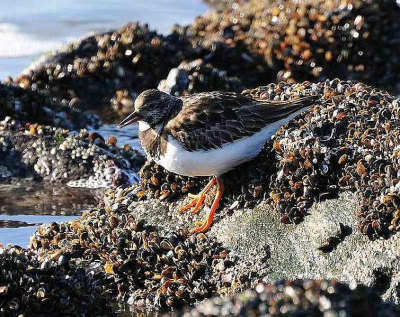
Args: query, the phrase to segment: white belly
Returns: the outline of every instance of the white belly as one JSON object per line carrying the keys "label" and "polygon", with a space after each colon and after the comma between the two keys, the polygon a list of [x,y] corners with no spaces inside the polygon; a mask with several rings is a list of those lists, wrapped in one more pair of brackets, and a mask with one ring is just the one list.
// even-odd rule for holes
{"label": "white belly", "polygon": [[230,170],[244,162],[248,161],[257,156],[268,137],[266,133],[259,132],[254,136],[225,145],[221,148],[204,151],[187,152],[173,137],[169,137],[167,148],[167,153],[155,162],[161,165],[169,171],[178,174],[186,176],[203,176],[220,175]]}
{"label": "white belly", "polygon": [[189,152],[184,149],[177,140],[172,137],[168,139],[167,151],[156,163],[162,166],[169,171],[178,174],[186,176],[205,176],[220,175],[232,169],[237,166],[254,158],[258,155],[266,141],[284,124],[289,121],[300,113],[307,109],[301,109],[286,118],[269,125],[259,132],[250,137],[247,137],[228,144],[223,145],[222,148],[214,149],[206,151],[202,150],[193,152]]}

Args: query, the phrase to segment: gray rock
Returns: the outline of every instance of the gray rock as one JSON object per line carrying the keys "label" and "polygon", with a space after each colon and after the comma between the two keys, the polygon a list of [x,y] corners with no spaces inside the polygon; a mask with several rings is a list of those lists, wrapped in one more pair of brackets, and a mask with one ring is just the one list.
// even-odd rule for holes
{"label": "gray rock", "polygon": [[[257,271],[268,282],[284,279],[336,279],[348,283],[359,283],[372,287],[379,292],[384,300],[400,303],[400,295],[399,278],[396,273],[400,270],[400,235],[393,235],[388,239],[370,241],[368,237],[359,232],[355,213],[356,207],[356,198],[354,194],[346,193],[335,199],[316,204],[311,208],[310,213],[303,222],[297,225],[286,225],[281,223],[279,215],[273,208],[266,204],[262,204],[253,209],[243,209],[235,211],[232,215],[228,215],[228,206],[221,210],[208,234],[215,237],[222,242],[239,257],[240,270]],[[194,216],[189,212],[181,215],[177,211],[182,204],[182,200],[169,205],[155,200],[131,203],[129,209],[133,211],[148,222],[157,226],[162,230],[180,227],[188,227],[196,221],[205,218],[205,210]],[[341,230],[340,224],[348,229],[348,235],[341,240],[330,253],[324,253],[317,249],[328,237],[337,236]]]}

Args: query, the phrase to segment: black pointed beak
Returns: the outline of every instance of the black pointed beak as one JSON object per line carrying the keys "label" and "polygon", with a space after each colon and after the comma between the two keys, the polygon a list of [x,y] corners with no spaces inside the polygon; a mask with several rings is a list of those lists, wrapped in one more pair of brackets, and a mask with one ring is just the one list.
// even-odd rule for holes
{"label": "black pointed beak", "polygon": [[139,120],[139,115],[135,112],[133,112],[127,117],[119,123],[117,127],[120,129],[136,122]]}

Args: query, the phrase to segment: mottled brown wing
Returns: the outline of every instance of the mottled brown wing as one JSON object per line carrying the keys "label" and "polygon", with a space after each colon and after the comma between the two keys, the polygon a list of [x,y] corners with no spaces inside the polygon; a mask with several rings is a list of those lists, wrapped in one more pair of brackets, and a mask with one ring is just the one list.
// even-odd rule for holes
{"label": "mottled brown wing", "polygon": [[259,131],[268,124],[287,117],[292,113],[300,109],[308,106],[315,100],[315,96],[308,97],[295,100],[285,101],[266,101],[256,100],[241,94],[225,92],[215,92],[211,93],[202,93],[188,97],[183,97],[183,107],[176,117],[170,120],[165,128],[167,132],[171,133],[173,137],[177,139],[187,151],[206,150],[222,147],[222,145],[250,136]]}

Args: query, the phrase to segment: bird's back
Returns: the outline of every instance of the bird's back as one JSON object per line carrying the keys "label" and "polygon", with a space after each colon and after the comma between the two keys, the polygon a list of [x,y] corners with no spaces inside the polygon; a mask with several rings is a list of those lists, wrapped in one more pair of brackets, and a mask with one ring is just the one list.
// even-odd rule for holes
{"label": "bird's back", "polygon": [[165,127],[166,133],[171,134],[187,151],[208,150],[220,148],[224,145],[249,137],[260,131],[267,126],[286,118],[300,109],[306,109],[314,102],[315,96],[300,98],[296,100],[280,101],[266,101],[254,99],[248,96],[241,94],[229,92],[212,92],[208,93],[202,93],[187,97],[182,98],[183,104],[179,113],[167,123]]}

